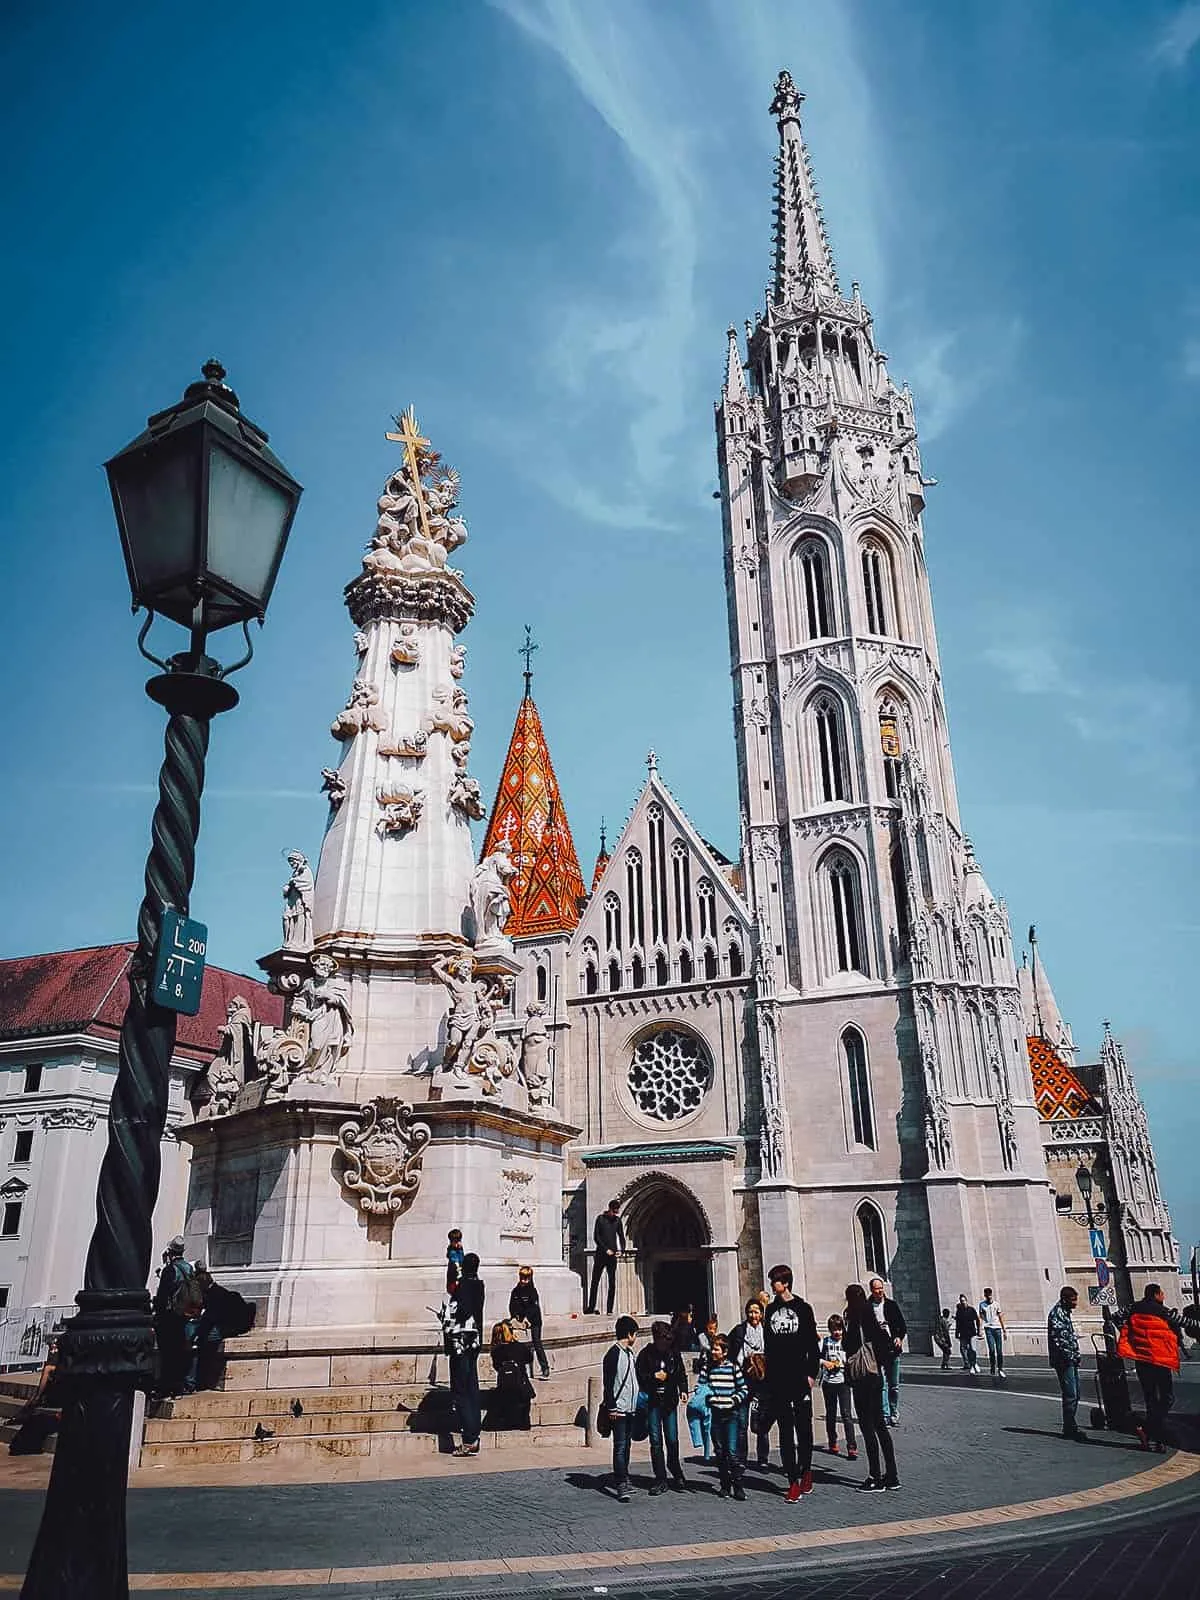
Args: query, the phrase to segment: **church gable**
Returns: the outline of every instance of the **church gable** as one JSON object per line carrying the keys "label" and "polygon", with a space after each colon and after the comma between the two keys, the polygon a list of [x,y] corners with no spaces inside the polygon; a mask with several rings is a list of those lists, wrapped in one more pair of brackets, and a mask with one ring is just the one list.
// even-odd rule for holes
{"label": "church gable", "polygon": [[661,779],[652,760],[649,778],[599,879],[573,941],[572,950],[579,967],[579,993],[599,993],[652,990],[746,976],[750,967],[751,923],[746,906],[729,881],[730,865],[703,841]]}

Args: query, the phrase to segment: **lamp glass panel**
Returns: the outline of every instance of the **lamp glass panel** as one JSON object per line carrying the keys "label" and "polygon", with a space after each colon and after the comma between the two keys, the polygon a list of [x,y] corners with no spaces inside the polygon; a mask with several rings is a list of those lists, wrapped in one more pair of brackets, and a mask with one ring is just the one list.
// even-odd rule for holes
{"label": "lamp glass panel", "polygon": [[195,572],[196,550],[195,532],[198,495],[198,461],[194,439],[159,442],[114,464],[114,481],[124,522],[127,553],[132,566],[134,598],[141,603],[154,604],[155,598],[177,588],[185,589]]}
{"label": "lamp glass panel", "polygon": [[207,563],[209,573],[266,606],[292,504],[291,496],[274,482],[264,478],[251,466],[213,443],[210,448]]}

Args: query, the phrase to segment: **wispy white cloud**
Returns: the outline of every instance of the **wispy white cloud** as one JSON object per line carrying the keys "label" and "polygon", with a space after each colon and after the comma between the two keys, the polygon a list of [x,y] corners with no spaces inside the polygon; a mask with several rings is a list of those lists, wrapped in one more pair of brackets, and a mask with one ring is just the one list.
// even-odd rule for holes
{"label": "wispy white cloud", "polygon": [[922,443],[928,443],[948,431],[982,395],[992,390],[1010,374],[1018,358],[1025,331],[1022,320],[1015,316],[1004,319],[987,319],[960,328],[906,341],[910,351],[907,376],[915,393]]}
{"label": "wispy white cloud", "polygon": [[1131,767],[1154,777],[1162,789],[1178,792],[1192,788],[1197,776],[1190,729],[1194,719],[1194,696],[1188,683],[1137,673],[1113,674],[1071,641],[1063,612],[1034,602],[996,608],[987,629],[991,640],[982,651],[983,658],[1006,677],[1014,691],[1054,701],[1063,720],[1085,744],[1109,748],[1119,753]]}
{"label": "wispy white cloud", "polygon": [[1169,16],[1158,31],[1150,51],[1150,57],[1153,62],[1175,70],[1183,69],[1191,54],[1200,42],[1200,2],[1191,0]]}

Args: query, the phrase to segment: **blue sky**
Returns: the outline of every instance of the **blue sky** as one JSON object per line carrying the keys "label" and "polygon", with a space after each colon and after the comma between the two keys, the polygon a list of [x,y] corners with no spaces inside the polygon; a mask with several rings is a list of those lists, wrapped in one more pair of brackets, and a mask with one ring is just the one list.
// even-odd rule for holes
{"label": "blue sky", "polygon": [[1063,1009],[1089,1057],[1108,1015],[1139,1073],[1180,1238],[1200,1237],[1193,970],[1200,950],[1196,841],[1195,440],[1200,414],[1200,3],[910,0],[903,7],[803,0],[516,0],[292,5],[25,9],[8,15],[0,101],[8,244],[2,257],[4,510],[0,732],[10,756],[1,796],[0,952],[10,954],[124,938],[132,932],[162,729],[148,701],[101,467],[214,353],[307,492],[241,708],[214,728],[194,910],[211,925],[212,959],[245,971],[276,941],[284,849],[318,850],[325,811],[317,787],[354,662],[340,590],[354,572],[394,450],[383,439],[390,414],[407,403],[460,474],[471,539],[461,558],[480,607],[469,634],[476,773],[493,786],[521,688],[518,648],[526,621],[540,638],[535,685],[582,858],[590,862],[602,813],[618,828],[640,785],[647,746],[706,837],[736,847],[736,798],[711,410],[723,368],[724,329],[756,312],[769,270],[773,75],[786,64],[807,93],[805,122],[843,282],[858,278],[895,376],[913,383],[931,492],[925,521],[964,819],[1018,934],[1033,920]]}

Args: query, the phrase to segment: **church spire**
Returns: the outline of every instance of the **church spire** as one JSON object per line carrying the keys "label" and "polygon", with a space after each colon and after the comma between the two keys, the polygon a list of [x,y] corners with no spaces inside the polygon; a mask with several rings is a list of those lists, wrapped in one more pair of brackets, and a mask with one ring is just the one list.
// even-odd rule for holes
{"label": "church spire", "polygon": [[804,98],[787,70],[779,73],[769,113],[777,118],[780,142],[776,166],[775,210],[776,214],[773,298],[776,303],[791,303],[816,298],[818,293],[840,293],[809,156],[801,130],[799,111]]}
{"label": "church spire", "polygon": [[512,912],[504,932],[512,939],[572,932],[580,917],[579,904],[586,890],[539,713],[531,694],[533,642],[527,627],[525,644],[519,650],[526,658],[525,685],[486,834],[481,859],[499,850],[509,854],[518,872],[509,889]]}
{"label": "church spire", "polygon": [[744,373],[736,328],[731,325],[727,331],[728,344],[727,355],[727,367],[723,394],[726,401],[735,400],[747,400],[749,396]]}

